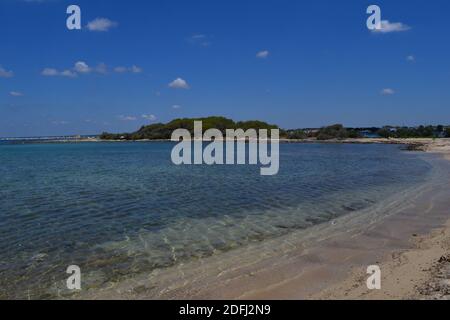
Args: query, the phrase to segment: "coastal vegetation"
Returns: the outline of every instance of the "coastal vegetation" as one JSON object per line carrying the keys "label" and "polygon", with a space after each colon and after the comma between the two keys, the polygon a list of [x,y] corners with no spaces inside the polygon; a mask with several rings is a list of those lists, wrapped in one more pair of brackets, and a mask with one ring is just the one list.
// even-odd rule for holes
{"label": "coastal vegetation", "polygon": [[317,137],[316,135],[317,140],[324,140],[339,139],[356,138],[363,137],[356,130],[352,129],[348,129],[344,127],[344,126],[340,124],[330,126],[321,128],[317,133]]}
{"label": "coastal vegetation", "polygon": [[104,132],[99,138],[106,140],[141,140],[145,139],[152,140],[165,140],[170,139],[173,131],[177,129],[187,129],[192,135],[194,132],[194,121],[202,121],[203,133],[209,129],[219,129],[224,134],[226,133],[226,129],[244,129],[242,130],[253,129],[259,130],[262,129],[279,129],[278,126],[269,124],[261,121],[246,121],[236,122],[230,119],[224,117],[214,116],[215,117],[197,118],[185,118],[177,119],[165,124],[159,123],[141,127],[138,131],[131,133],[113,134]]}
{"label": "coastal vegetation", "polygon": [[378,132],[378,136],[385,138],[446,138],[450,137],[450,127],[445,128],[442,124],[437,126],[429,126],[407,127],[387,127],[381,128]]}
{"label": "coastal vegetation", "polygon": [[187,129],[193,134],[195,121],[202,121],[203,125],[203,132],[212,128],[219,129],[224,135],[227,129],[241,129],[245,130],[252,129],[258,130],[263,129],[280,129],[280,138],[295,140],[311,139],[324,140],[341,140],[351,138],[374,138],[378,137],[385,138],[450,138],[450,126],[445,126],[441,125],[435,126],[402,127],[387,126],[380,128],[376,127],[362,128],[347,128],[340,124],[336,124],[320,128],[296,129],[282,129],[275,125],[256,120],[248,121],[235,121],[226,117],[216,116],[211,117],[199,118],[184,118],[176,119],[167,123],[159,123],[143,126],[137,131],[130,133],[109,133],[105,132],[100,135],[100,139],[107,140],[166,140],[170,139],[173,131],[177,129]]}

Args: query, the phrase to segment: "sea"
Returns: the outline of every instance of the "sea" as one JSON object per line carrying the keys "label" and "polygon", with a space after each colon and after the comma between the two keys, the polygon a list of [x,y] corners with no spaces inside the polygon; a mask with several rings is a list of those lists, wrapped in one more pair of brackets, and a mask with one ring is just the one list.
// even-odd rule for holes
{"label": "sea", "polygon": [[280,172],[274,176],[260,176],[260,167],[249,165],[177,166],[172,163],[170,155],[174,144],[170,142],[100,142],[78,143],[39,143],[16,141],[0,141],[0,299],[47,299],[70,298],[72,293],[66,288],[67,268],[72,265],[79,266],[82,272],[83,289],[93,290],[143,274],[222,254],[256,243],[262,242],[322,224],[328,224],[348,214],[365,214],[370,207],[379,205],[387,198],[427,182],[433,175],[433,166],[419,153],[405,151],[398,145],[326,144],[280,144]]}

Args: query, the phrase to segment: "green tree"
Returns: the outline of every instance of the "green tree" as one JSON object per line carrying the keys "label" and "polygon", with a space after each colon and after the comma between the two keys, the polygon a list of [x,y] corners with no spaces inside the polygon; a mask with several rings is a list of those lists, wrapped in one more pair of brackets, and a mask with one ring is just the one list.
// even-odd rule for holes
{"label": "green tree", "polygon": [[340,124],[330,126],[326,127],[320,129],[317,135],[317,139],[320,140],[342,139],[345,139],[349,137],[349,135],[346,129]]}
{"label": "green tree", "polygon": [[445,130],[445,134],[446,138],[450,138],[450,127],[447,127]]}
{"label": "green tree", "polygon": [[206,130],[214,128],[219,129],[224,135],[227,129],[233,129],[240,128],[244,130],[253,129],[259,130],[262,129],[275,129],[279,127],[260,121],[249,121],[236,123],[232,120],[224,117],[217,116],[200,118],[186,118],[176,119],[166,124],[160,123],[143,126],[137,131],[132,133],[116,134],[104,133],[99,137],[106,140],[119,139],[122,137],[127,140],[138,140],[142,139],[157,140],[165,140],[170,139],[174,130],[179,129],[187,129],[193,136],[194,130],[194,121],[202,121],[203,134]]}
{"label": "green tree", "polygon": [[291,139],[298,140],[306,139],[307,137],[306,132],[305,134],[304,130],[298,129],[294,130],[287,130],[284,135],[287,139]]}

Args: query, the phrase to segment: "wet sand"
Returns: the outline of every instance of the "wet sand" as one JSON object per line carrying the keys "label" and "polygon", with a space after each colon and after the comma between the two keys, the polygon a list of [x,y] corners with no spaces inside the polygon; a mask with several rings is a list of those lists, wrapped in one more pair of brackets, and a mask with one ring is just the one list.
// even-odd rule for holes
{"label": "wet sand", "polygon": [[[84,299],[274,299],[383,299],[442,298],[446,295],[435,292],[430,287],[445,291],[445,273],[450,241],[449,203],[450,195],[450,163],[444,157],[450,160],[450,142],[443,140],[420,140],[427,151],[444,154],[432,158],[439,179],[396,195],[365,212],[352,213],[327,224],[296,232],[283,237],[249,245],[242,248],[161,270],[155,270],[149,274],[143,274],[107,287],[84,292],[77,298]],[[367,275],[366,270],[369,265],[379,265],[382,272],[382,290],[369,291],[366,285]]]}
{"label": "wet sand", "polygon": [[[450,219],[444,225],[427,234],[413,236],[411,240],[414,248],[404,251],[394,251],[391,256],[387,256],[380,265],[382,272],[382,290],[370,290],[362,283],[367,277],[365,270],[356,268],[348,277],[337,284],[313,296],[314,299],[370,299],[374,300],[385,299],[397,300],[402,299],[435,299],[446,300],[450,299]],[[441,154],[445,159],[450,160],[450,141],[442,139],[433,140],[411,139],[416,143],[424,143],[424,151]],[[450,218],[450,205],[442,212]]]}

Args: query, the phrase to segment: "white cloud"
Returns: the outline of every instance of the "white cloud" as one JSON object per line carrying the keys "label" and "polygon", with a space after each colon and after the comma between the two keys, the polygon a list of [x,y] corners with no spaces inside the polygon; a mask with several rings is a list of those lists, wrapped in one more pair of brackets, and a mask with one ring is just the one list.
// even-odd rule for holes
{"label": "white cloud", "polygon": [[59,75],[59,73],[56,69],[52,68],[46,68],[40,73],[44,76],[55,76]]}
{"label": "white cloud", "polygon": [[411,29],[411,27],[400,22],[391,23],[391,22],[387,20],[383,20],[382,22],[381,20],[381,29],[374,29],[373,32],[376,33],[383,33],[402,32],[407,31]]}
{"label": "white cloud", "polygon": [[386,88],[382,90],[381,93],[383,95],[394,95],[395,93],[396,92],[392,89],[390,88]]}
{"label": "white cloud", "polygon": [[11,91],[10,94],[11,96],[16,97],[20,97],[24,96],[24,94],[20,92],[16,91]]}
{"label": "white cloud", "polygon": [[181,106],[179,105],[173,105],[172,108],[175,109],[181,109]]}
{"label": "white cloud", "polygon": [[66,77],[72,78],[77,77],[77,73],[74,72],[70,70],[65,70],[60,73],[61,76]]}
{"label": "white cloud", "polygon": [[119,24],[106,18],[96,18],[96,19],[90,22],[89,22],[87,26],[88,30],[98,32],[106,32],[110,30],[111,28],[115,27]]}
{"label": "white cloud", "polygon": [[60,76],[64,77],[68,77],[72,78],[77,77],[77,73],[71,70],[65,70],[61,72],[56,69],[52,68],[45,68],[41,73],[41,75],[51,77]]}
{"label": "white cloud", "polygon": [[211,42],[210,37],[204,34],[195,34],[187,38],[187,42],[191,43],[189,44],[205,47],[207,47],[211,45]]}
{"label": "white cloud", "polygon": [[115,67],[114,70],[116,73],[125,73],[127,72],[127,68],[125,67]]}
{"label": "white cloud", "polygon": [[102,63],[100,63],[100,65],[99,63],[95,69],[96,72],[100,74],[107,74],[108,72],[108,68],[106,64]]}
{"label": "white cloud", "polygon": [[415,60],[416,60],[414,55],[410,55],[406,57],[406,60],[410,62],[415,62]]}
{"label": "white cloud", "polygon": [[14,73],[11,71],[9,71],[0,66],[0,78],[10,78],[14,76]]}
{"label": "white cloud", "polygon": [[[78,76],[80,74],[88,74],[94,72],[105,75],[108,74],[108,66],[104,63],[100,63],[95,67],[90,67],[86,62],[82,61],[77,61],[74,65],[72,69],[67,69],[63,71],[60,71],[54,68],[46,68],[40,73],[44,76],[58,76],[69,77],[73,78]],[[143,72],[143,69],[135,65],[130,66],[132,67],[117,67],[113,69],[114,72],[119,73],[132,73],[137,74]]]}
{"label": "white cloud", "polygon": [[63,121],[57,120],[56,121],[52,121],[52,124],[57,125],[66,125],[70,123],[67,121],[61,120]]}
{"label": "white cloud", "polygon": [[89,73],[91,72],[91,68],[84,62],[82,61],[80,61],[75,63],[74,70],[79,73],[83,73],[84,74]]}
{"label": "white cloud", "polygon": [[265,50],[263,51],[261,51],[256,54],[256,57],[261,59],[265,59],[269,57],[270,53],[269,51]]}
{"label": "white cloud", "polygon": [[143,118],[150,121],[155,121],[157,119],[155,115],[151,114],[147,115],[143,114],[145,115],[142,115],[142,119]]}
{"label": "white cloud", "polygon": [[142,72],[142,68],[141,68],[137,66],[133,65],[130,69],[131,72],[134,73],[140,73]]}
{"label": "white cloud", "polygon": [[190,87],[188,83],[183,79],[181,78],[177,78],[169,84],[170,89],[171,88],[178,89],[189,89]]}
{"label": "white cloud", "polygon": [[206,35],[202,34],[194,34],[194,35],[189,38],[192,39],[205,39],[206,37]]}
{"label": "white cloud", "polygon": [[143,70],[143,69],[135,65],[134,65],[130,67],[119,66],[114,68],[114,72],[119,73],[128,73],[128,72],[137,74],[142,72]]}
{"label": "white cloud", "polygon": [[134,116],[128,116],[120,115],[118,118],[123,121],[135,121],[138,119]]}

